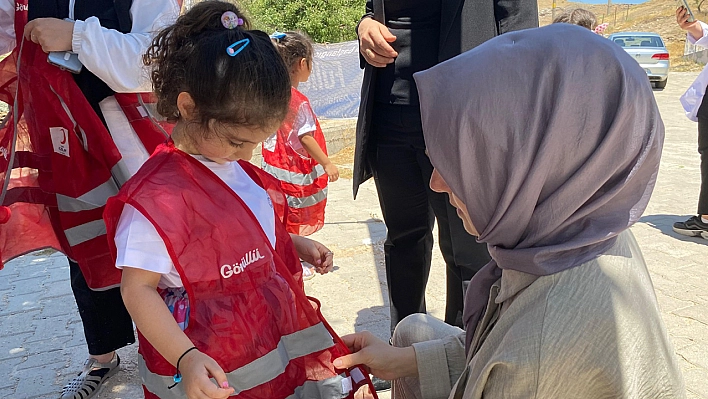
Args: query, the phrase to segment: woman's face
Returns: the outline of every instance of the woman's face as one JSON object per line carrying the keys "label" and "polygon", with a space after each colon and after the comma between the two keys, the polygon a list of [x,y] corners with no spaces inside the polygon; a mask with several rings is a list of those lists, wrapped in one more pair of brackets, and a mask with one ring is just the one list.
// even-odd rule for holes
{"label": "woman's face", "polygon": [[472,223],[466,205],[455,195],[435,168],[432,173],[430,184],[431,189],[436,192],[449,194],[450,202],[457,210],[457,212],[463,222],[466,231],[472,235],[477,236],[479,235]]}

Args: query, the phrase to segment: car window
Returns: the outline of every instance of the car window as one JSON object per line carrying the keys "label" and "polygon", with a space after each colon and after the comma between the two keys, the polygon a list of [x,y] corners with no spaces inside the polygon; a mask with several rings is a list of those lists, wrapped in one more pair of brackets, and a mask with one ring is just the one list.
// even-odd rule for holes
{"label": "car window", "polygon": [[638,36],[617,36],[612,38],[614,42],[622,47],[628,48],[629,47],[665,47],[660,37],[654,36]]}

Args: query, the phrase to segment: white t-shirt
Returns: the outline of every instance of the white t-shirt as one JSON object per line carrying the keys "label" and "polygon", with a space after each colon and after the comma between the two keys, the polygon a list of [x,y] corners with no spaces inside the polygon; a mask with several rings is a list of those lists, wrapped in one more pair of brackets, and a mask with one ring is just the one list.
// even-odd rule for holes
{"label": "white t-shirt", "polygon": [[[163,241],[150,221],[133,207],[126,204],[123,210],[116,229],[115,242],[117,249],[116,267],[120,269],[124,267],[131,267],[162,274],[158,287],[163,288],[184,286],[170,258],[165,245]],[[272,203],[266,191],[254,182],[237,162],[230,162],[226,164],[218,164],[200,156],[194,156],[226,183],[246,204],[256,217],[273,247],[276,243],[275,230],[276,217]]]}
{"label": "white t-shirt", "polygon": [[[303,147],[300,141],[300,137],[308,134],[311,135],[316,131],[316,117],[313,110],[308,102],[303,102],[300,106],[298,110],[293,123],[291,132],[288,133],[287,144],[289,146],[302,157],[309,158],[310,156]],[[274,152],[277,140],[277,132],[264,141],[263,145],[266,150]]]}

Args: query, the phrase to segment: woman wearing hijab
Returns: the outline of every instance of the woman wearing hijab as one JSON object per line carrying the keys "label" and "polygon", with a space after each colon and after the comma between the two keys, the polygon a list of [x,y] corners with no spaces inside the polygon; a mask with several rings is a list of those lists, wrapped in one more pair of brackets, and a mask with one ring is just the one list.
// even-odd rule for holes
{"label": "woman wearing hijab", "polygon": [[492,261],[473,277],[466,295],[464,320],[466,332],[425,315],[408,316],[395,330],[393,348],[366,332],[343,337],[354,353],[334,361],[338,368],[361,363],[381,378],[394,379],[393,398],[673,398],[685,398],[683,380],[660,314],[649,273],[639,248],[629,228],[642,216],[656,181],[665,129],[644,71],[622,49],[581,27],[558,24],[542,28],[505,34],[451,60],[415,75],[420,95],[424,136],[434,170],[430,188],[448,193],[469,232],[488,245]]}

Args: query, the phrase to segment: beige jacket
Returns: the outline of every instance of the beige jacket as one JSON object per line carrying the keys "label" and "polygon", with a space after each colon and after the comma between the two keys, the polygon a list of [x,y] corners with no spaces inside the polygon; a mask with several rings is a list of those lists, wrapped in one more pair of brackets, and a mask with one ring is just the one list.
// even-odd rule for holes
{"label": "beige jacket", "polygon": [[[460,335],[432,341],[415,344],[421,392],[424,398],[445,398],[462,399],[495,398],[583,399],[598,398],[674,399],[686,397],[684,384],[674,351],[661,318],[651,280],[639,248],[630,231],[620,234],[615,246],[598,258],[577,267],[553,275],[538,278],[514,271],[504,271],[502,278],[493,286],[486,313],[475,332],[473,357],[464,362],[464,336]],[[510,297],[505,293],[517,293]]]}

